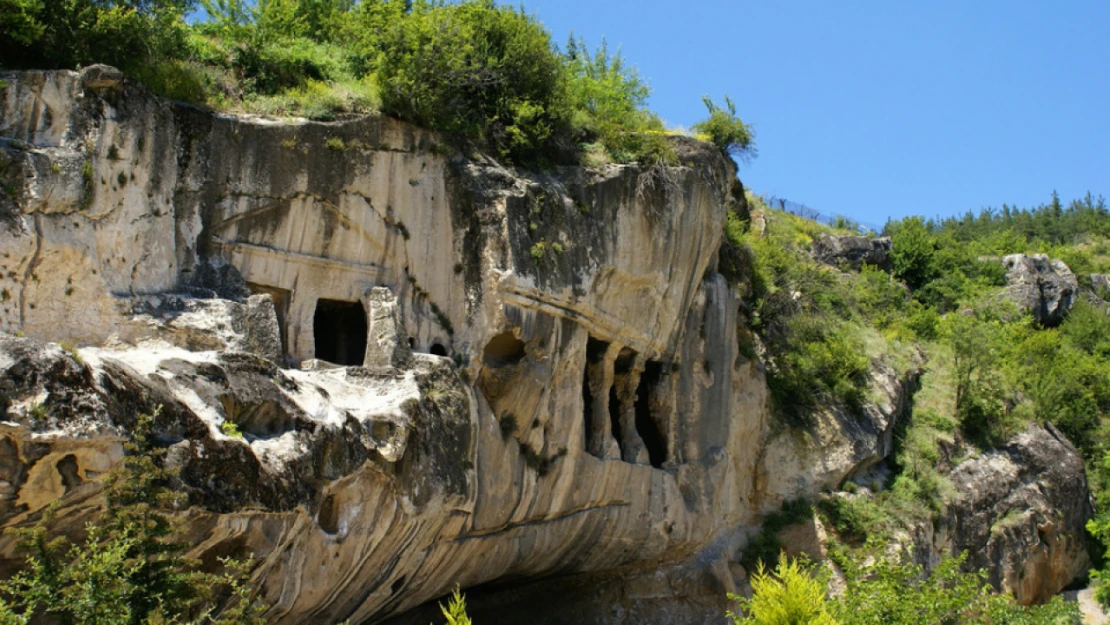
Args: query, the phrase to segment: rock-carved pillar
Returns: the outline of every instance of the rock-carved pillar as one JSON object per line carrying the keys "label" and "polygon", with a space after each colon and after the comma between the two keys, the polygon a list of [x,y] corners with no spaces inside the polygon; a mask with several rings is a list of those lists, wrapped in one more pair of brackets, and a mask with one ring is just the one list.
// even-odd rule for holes
{"label": "rock-carved pillar", "polygon": [[620,350],[619,346],[610,345],[598,361],[594,363],[587,361],[587,380],[591,401],[591,429],[587,434],[587,451],[598,458],[605,459],[620,459],[620,449],[611,429],[609,398],[614,381],[614,364]]}
{"label": "rock-carved pillar", "polygon": [[413,357],[406,332],[400,318],[400,310],[396,298],[390,289],[383,287],[372,287],[363,293],[362,302],[366,312],[368,333],[363,366],[374,369],[391,368],[407,368],[411,366]]}
{"label": "rock-carved pillar", "polygon": [[619,375],[615,381],[617,398],[619,402],[619,412],[621,435],[620,446],[622,459],[627,462],[645,465],[649,464],[649,455],[645,445],[636,428],[636,405],[638,387],[645,368],[645,360],[638,355],[627,374]]}

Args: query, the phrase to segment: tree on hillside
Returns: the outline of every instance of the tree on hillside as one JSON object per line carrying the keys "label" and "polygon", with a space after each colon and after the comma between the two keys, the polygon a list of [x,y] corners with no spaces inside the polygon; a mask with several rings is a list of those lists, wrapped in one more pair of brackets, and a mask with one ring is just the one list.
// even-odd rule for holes
{"label": "tree on hillside", "polygon": [[911,217],[888,225],[892,242],[891,257],[894,275],[912,289],[918,289],[935,276],[932,261],[936,246],[934,238],[921,217]]}
{"label": "tree on hillside", "polygon": [[0,23],[6,27],[0,30],[0,57],[6,65],[38,69],[68,68],[95,63],[107,63],[123,68],[136,68],[154,59],[169,58],[183,51],[187,32],[182,16],[195,6],[195,0],[0,0]]}

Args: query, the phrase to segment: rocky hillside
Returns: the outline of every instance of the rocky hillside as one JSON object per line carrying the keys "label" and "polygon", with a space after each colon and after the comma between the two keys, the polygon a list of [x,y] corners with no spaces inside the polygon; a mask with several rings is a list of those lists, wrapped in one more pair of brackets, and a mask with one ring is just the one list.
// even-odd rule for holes
{"label": "rocky hillside", "polygon": [[[254,557],[252,576],[272,623],[428,622],[419,607],[461,585],[485,622],[698,623],[717,620],[748,577],[743,565],[766,517],[788,503],[881,478],[913,413],[924,358],[879,352],[863,355],[858,402],[829,401],[806,411],[803,422],[780,417],[767,376],[786,370],[773,342],[753,337],[754,276],[737,258],[726,234],[733,216],[752,212],[731,161],[712,145],[675,137],[676,165],[565,166],[538,173],[503,166],[482,154],[463,154],[438,134],[381,116],[319,123],[217,114],[155,97],[111,68],[96,65],[81,71],[6,73],[0,99],[0,294],[1,524],[14,528],[34,523],[55,499],[62,528],[76,531],[99,513],[101,479],[119,460],[138,412],[157,413],[154,433],[192,506],[182,514],[194,555],[211,567],[220,556]],[[1034,426],[979,457],[944,468],[957,490],[953,503],[913,537],[931,557],[966,549],[995,585],[1025,602],[1042,601],[1085,573],[1089,561],[1081,537],[1091,510],[1082,459],[1059,431]],[[822,246],[821,262],[850,261],[828,275],[851,281],[872,254],[887,256],[890,242],[841,241]],[[21,563],[12,538],[0,546],[8,572]]]}

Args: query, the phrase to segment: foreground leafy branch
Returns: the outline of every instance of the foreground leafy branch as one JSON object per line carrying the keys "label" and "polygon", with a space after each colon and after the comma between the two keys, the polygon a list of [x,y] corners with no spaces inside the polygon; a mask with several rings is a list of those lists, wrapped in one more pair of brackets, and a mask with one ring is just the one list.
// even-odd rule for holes
{"label": "foreground leafy branch", "polygon": [[121,467],[112,471],[104,483],[106,509],[97,522],[86,525],[84,541],[74,542],[54,528],[60,502],[54,502],[34,525],[8,531],[19,538],[19,546],[28,553],[25,569],[0,584],[0,625],[20,625],[46,618],[63,625],[147,625],[181,623],[196,625],[261,625],[263,606],[253,601],[249,578],[249,562],[221,558],[222,574],[203,572],[198,561],[185,556],[187,545],[174,538],[178,527],[171,513],[187,505],[180,493],[169,489],[177,471],[164,465],[165,450],[154,446],[150,439],[154,416],[140,415]]}

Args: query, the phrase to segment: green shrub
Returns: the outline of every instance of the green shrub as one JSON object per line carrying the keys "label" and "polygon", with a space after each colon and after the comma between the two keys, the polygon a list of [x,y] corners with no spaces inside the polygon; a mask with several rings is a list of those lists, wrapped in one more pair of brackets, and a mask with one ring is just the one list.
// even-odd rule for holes
{"label": "green shrub", "polygon": [[233,49],[231,67],[238,72],[243,86],[248,92],[263,95],[272,95],[290,89],[300,88],[310,81],[326,81],[342,79],[349,75],[342,51],[338,48],[303,38],[277,40],[266,44],[238,46]]}
{"label": "green shrub", "polygon": [[750,599],[729,593],[729,599],[738,602],[743,615],[729,611],[726,616],[736,625],[837,625],[837,621],[829,614],[826,603],[826,585],[824,580],[814,578],[807,566],[798,560],[783,557],[772,573],[760,565],[751,579],[753,594]]}
{"label": "green shrub", "polygon": [[381,50],[366,51],[366,56],[377,56],[376,75],[385,112],[449,134],[473,139],[502,156],[520,160],[533,160],[551,149],[551,140],[566,127],[566,82],[563,62],[553,49],[548,33],[535,18],[511,7],[496,6],[489,0],[478,0],[452,5],[419,5],[402,18],[389,23],[374,37]]}
{"label": "green shrub", "polygon": [[471,621],[466,612],[465,598],[461,593],[457,586],[446,606],[440,604],[440,609],[446,620],[446,625],[471,625]]}
{"label": "green shrub", "polygon": [[141,3],[124,0],[53,0],[46,2],[19,0],[6,0],[0,6],[4,22],[15,27],[0,29],[0,58],[17,67],[41,69],[68,68],[95,63],[107,63],[128,71],[134,70],[153,60],[174,58],[183,54],[187,31],[183,16],[192,3],[187,0],[149,0]]}
{"label": "green shrub", "polygon": [[238,425],[232,421],[225,420],[220,425],[220,430],[223,434],[232,438],[237,438],[242,439],[243,435]]}
{"label": "green shrub", "polygon": [[741,160],[749,160],[755,158],[757,151],[754,142],[754,135],[749,127],[737,116],[735,104],[727,94],[724,98],[725,104],[724,108],[718,105],[706,94],[702,99],[709,113],[709,118],[694,125],[692,129],[697,133],[705,136],[724,153]]}
{"label": "green shrub", "polygon": [[990,310],[983,306],[976,315],[954,314],[948,315],[942,329],[943,339],[952,347],[955,388],[955,410],[961,431],[969,441],[983,448],[988,448],[1003,441],[1012,433],[1013,425],[1008,419],[1007,386],[997,365],[1002,359],[1002,345],[1006,342],[1003,324],[997,319],[990,319]]}
{"label": "green shrub", "polygon": [[0,0],[0,25],[4,34],[3,38],[8,45],[30,45],[44,34],[45,26],[36,18],[43,7],[43,0]]}
{"label": "green shrub", "polygon": [[748,236],[749,220],[743,218],[734,210],[730,209],[726,214],[724,237],[720,251],[720,272],[732,285],[748,281],[751,285],[751,297],[760,298],[766,293],[766,286],[758,269],[759,260]]}
{"label": "green shrub", "polygon": [[209,100],[209,95],[212,89],[213,81],[205,67],[193,62],[173,60],[159,60],[150,63],[134,71],[134,76],[155,93],[164,97],[197,105],[205,105]]}
{"label": "green shrub", "polygon": [[865,569],[848,562],[847,589],[828,605],[828,611],[844,625],[884,625],[894,623],[902,625],[978,625],[988,623],[992,625],[1064,625],[1079,622],[1078,604],[1065,602],[1058,596],[1044,606],[1023,607],[1007,594],[995,594],[982,571],[964,572],[962,567],[966,560],[966,552],[958,556],[943,558],[927,576],[917,565],[886,558]]}
{"label": "green shrub", "polygon": [[808,425],[808,413],[824,400],[839,402],[854,410],[859,408],[864,400],[869,362],[862,342],[853,328],[846,324],[833,325],[830,320],[808,315],[797,315],[789,320],[788,329],[783,341],[777,347],[773,361],[774,367],[768,371],[768,385],[779,409],[791,424]]}
{"label": "green shrub", "polygon": [[650,91],[634,67],[628,65],[619,52],[610,54],[605,40],[592,55],[584,40],[570,37],[565,54],[568,77],[570,120],[575,143],[600,143],[606,150],[610,159],[619,163],[635,161],[674,160],[663,135],[663,124],[656,115],[647,109],[646,104]]}
{"label": "green shrub", "polygon": [[873,272],[882,288],[874,291],[863,281],[814,262],[808,253],[808,247],[815,237],[828,231],[827,227],[780,212],[764,209],[767,227],[763,236],[753,241],[754,256],[752,289],[758,303],[753,316],[753,328],[762,336],[768,359],[768,382],[778,415],[790,426],[807,426],[811,424],[813,410],[821,403],[838,403],[852,410],[858,409],[866,397],[870,362],[861,331],[865,320],[860,318],[857,302],[871,298],[884,299],[878,292],[889,291],[899,303],[906,298],[903,291],[877,272]]}
{"label": "green shrub", "polygon": [[783,547],[777,535],[782,530],[795,524],[811,519],[813,515],[813,508],[806,499],[796,499],[785,502],[780,510],[770,514],[764,519],[759,532],[753,536],[744,550],[740,560],[741,565],[748,571],[753,571],[762,566],[778,566],[780,554]]}
{"label": "green shrub", "polygon": [[901,324],[910,332],[913,337],[926,341],[937,340],[940,321],[940,316],[934,308],[925,306],[915,300],[909,303],[907,309],[901,319]]}
{"label": "green shrub", "polygon": [[1105,358],[1110,356],[1110,316],[1103,310],[1097,308],[1083,298],[1079,298],[1059,329],[1062,339],[1068,344],[1093,355]]}
{"label": "green shrub", "polygon": [[822,514],[837,531],[840,536],[850,543],[861,544],[866,541],[871,534],[880,531],[887,521],[885,516],[879,506],[870,498],[862,495],[857,495],[850,497],[831,497],[819,503],[818,508]]}
{"label": "green shrub", "polygon": [[906,283],[912,289],[918,289],[935,276],[933,261],[936,245],[933,235],[926,226],[923,219],[919,217],[910,217],[901,221],[888,224],[887,229],[890,233],[892,246],[891,259],[895,276]]}

